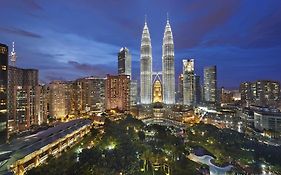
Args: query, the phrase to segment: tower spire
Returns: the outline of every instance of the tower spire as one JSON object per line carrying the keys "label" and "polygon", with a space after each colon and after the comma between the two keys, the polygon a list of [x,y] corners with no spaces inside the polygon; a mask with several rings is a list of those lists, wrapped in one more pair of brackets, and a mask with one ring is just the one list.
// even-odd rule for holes
{"label": "tower spire", "polygon": [[167,11],[167,24],[169,21],[169,13]]}
{"label": "tower spire", "polygon": [[147,24],[147,15],[145,13],[145,24]]}

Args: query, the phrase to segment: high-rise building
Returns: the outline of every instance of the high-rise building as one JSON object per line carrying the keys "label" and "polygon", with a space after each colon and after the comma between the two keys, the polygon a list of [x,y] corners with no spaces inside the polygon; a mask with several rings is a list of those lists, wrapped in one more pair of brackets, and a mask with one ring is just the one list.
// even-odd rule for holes
{"label": "high-rise building", "polygon": [[190,59],[188,60],[183,60],[183,104],[186,105],[193,105],[195,101],[195,83],[194,66],[194,59]]}
{"label": "high-rise building", "polygon": [[260,81],[252,82],[247,82],[241,83],[240,88],[241,97],[241,101],[244,106],[254,105],[265,106],[270,106],[277,107],[279,102],[280,102],[280,83],[276,81],[264,80],[258,80]]}
{"label": "high-rise building", "polygon": [[9,125],[9,130],[12,132],[23,131],[29,129],[33,125],[38,125],[40,121],[39,117],[40,103],[40,95],[38,89],[39,84],[38,83],[38,70],[34,69],[24,69],[10,66],[8,70],[8,103]]}
{"label": "high-rise building", "polygon": [[140,90],[141,104],[151,104],[152,100],[152,52],[151,41],[149,31],[146,20],[145,23],[143,30],[141,42],[141,51],[140,60],[141,63],[140,68]]}
{"label": "high-rise building", "polygon": [[178,87],[177,91],[176,102],[182,104],[183,102],[183,74],[180,74],[178,78]]}
{"label": "high-rise building", "polygon": [[104,111],[105,109],[105,83],[106,79],[104,78],[90,77],[86,77],[88,78],[84,78],[76,80],[77,81],[79,81],[81,85],[81,100],[78,101],[81,101],[82,109],[80,109],[84,112]]}
{"label": "high-rise building", "polygon": [[137,105],[138,99],[138,91],[137,80],[131,80],[130,85],[130,100],[131,102],[130,101],[131,104],[129,105],[133,106]]}
{"label": "high-rise building", "polygon": [[202,95],[201,88],[202,90],[200,80],[200,76],[196,75],[195,76],[195,95],[194,104],[197,105],[201,103]]}
{"label": "high-rise building", "polygon": [[130,110],[130,76],[124,75],[117,75],[119,76],[113,75],[107,75],[107,77],[105,85],[106,88],[105,95],[106,108],[107,110],[116,109],[120,111],[124,111],[125,112]]}
{"label": "high-rise building", "polygon": [[119,52],[118,55],[118,74],[121,75],[129,75],[131,78],[131,55],[129,51],[130,50],[125,47],[122,47]]}
{"label": "high-rise building", "polygon": [[169,21],[169,19],[167,19],[163,40],[162,51],[162,73],[163,81],[162,79],[163,89],[163,102],[166,104],[175,104],[175,77],[174,54],[174,45],[172,32],[171,27]]}
{"label": "high-rise building", "polygon": [[8,79],[8,46],[5,45],[0,43],[0,86],[0,143],[3,143],[7,141],[8,135],[7,123],[8,119],[7,103],[8,99],[7,101],[8,95],[7,97]]}
{"label": "high-rise building", "polygon": [[212,66],[204,68],[204,101],[207,103],[211,104],[215,104],[217,100],[217,73],[216,66]]}
{"label": "high-rise building", "polygon": [[58,120],[61,120],[65,118],[67,114],[66,105],[66,83],[62,81],[54,81],[49,84],[49,93],[50,97],[49,108],[49,113],[50,117],[54,118]]}

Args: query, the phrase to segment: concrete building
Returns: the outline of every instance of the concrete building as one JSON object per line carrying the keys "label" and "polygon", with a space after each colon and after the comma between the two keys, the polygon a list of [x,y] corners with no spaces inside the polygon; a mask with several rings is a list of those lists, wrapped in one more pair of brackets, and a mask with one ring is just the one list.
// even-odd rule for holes
{"label": "concrete building", "polygon": [[205,67],[204,70],[204,99],[205,103],[210,104],[215,104],[217,101],[217,71],[216,66],[212,66],[208,67]]}
{"label": "concrete building", "polygon": [[262,130],[260,131],[269,130],[279,132],[281,132],[281,113],[279,112],[254,112],[254,127],[257,129]]}
{"label": "concrete building", "polygon": [[195,99],[195,83],[194,66],[194,59],[189,59],[187,60],[183,60],[183,104],[186,105],[190,105],[188,106],[194,105]]}
{"label": "concrete building", "polygon": [[30,128],[30,126],[40,124],[39,114],[40,106],[40,95],[38,89],[39,84],[38,83],[38,70],[34,69],[24,69],[10,66],[8,70],[8,104],[9,124],[9,128],[10,132],[24,131]]}
{"label": "concrete building", "polygon": [[130,76],[124,75],[107,75],[106,83],[105,86],[106,88],[105,95],[106,109],[109,110],[115,109],[120,111],[125,112],[130,110]]}
{"label": "concrete building", "polygon": [[264,80],[259,80],[255,82],[244,82],[240,84],[241,101],[243,106],[257,105],[262,106],[266,106],[277,107],[280,101],[280,83],[276,81]]}
{"label": "concrete building", "polygon": [[0,86],[0,144],[6,142],[8,137],[7,120],[8,122],[8,113],[7,109],[8,97],[7,93],[8,89],[8,66],[8,46],[5,45],[0,43]]}
{"label": "concrete building", "polygon": [[138,101],[138,87],[137,80],[131,80],[130,85],[130,102],[131,104],[129,105],[133,106],[137,105]]}

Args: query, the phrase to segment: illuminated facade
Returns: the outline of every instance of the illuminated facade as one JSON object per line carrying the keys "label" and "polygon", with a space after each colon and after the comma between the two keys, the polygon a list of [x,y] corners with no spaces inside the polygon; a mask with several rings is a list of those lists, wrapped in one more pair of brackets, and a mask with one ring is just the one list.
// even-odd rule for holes
{"label": "illuminated facade", "polygon": [[7,115],[7,98],[8,76],[8,46],[5,45],[0,43],[0,85],[0,143],[6,142],[8,134],[7,125],[8,116]]}
{"label": "illuminated facade", "polygon": [[119,76],[113,75],[107,75],[105,86],[105,95],[106,109],[109,110],[116,109],[123,112],[131,110],[130,109],[130,76],[124,75],[117,75]]}
{"label": "illuminated facade", "polygon": [[154,83],[153,90],[153,103],[160,102],[162,102],[163,101],[162,96],[162,86],[160,80],[156,80]]}
{"label": "illuminated facade", "polygon": [[166,104],[175,104],[175,77],[174,54],[174,45],[172,32],[171,27],[169,21],[169,19],[167,19],[163,40],[162,51],[162,72],[163,96],[163,102]]}
{"label": "illuminated facade", "polygon": [[104,78],[90,77],[86,77],[88,78],[84,78],[76,80],[78,82],[79,82],[81,89],[81,99],[77,101],[81,101],[82,112],[102,111],[106,110],[105,109],[105,83],[106,79]]}
{"label": "illuminated facade", "polygon": [[24,69],[10,66],[8,70],[8,101],[9,126],[10,133],[11,132],[23,131],[29,129],[31,125],[38,125],[40,120],[39,118],[40,102],[40,93],[38,90],[38,70],[34,69]]}
{"label": "illuminated facade", "polygon": [[129,51],[126,47],[122,47],[119,52],[118,55],[118,74],[121,75],[129,75],[131,78],[131,55]]}
{"label": "illuminated facade", "polygon": [[258,80],[260,81],[252,82],[247,82],[241,83],[240,88],[241,97],[241,101],[244,106],[254,105],[265,106],[270,106],[277,107],[280,100],[280,83],[276,81],[264,80]]}
{"label": "illuminated facade", "polygon": [[67,114],[66,109],[66,93],[67,85],[62,81],[54,81],[49,84],[49,100],[50,98],[49,105],[49,115],[54,118],[58,120],[60,120],[64,118]]}
{"label": "illuminated facade", "polygon": [[206,103],[215,104],[217,100],[217,73],[216,66],[212,66],[204,68],[204,100]]}
{"label": "illuminated facade", "polygon": [[148,27],[146,21],[144,26],[142,35],[141,44],[140,67],[141,72],[140,73],[140,96],[141,104],[151,104],[152,100],[152,51],[150,35]]}
{"label": "illuminated facade", "polygon": [[130,100],[131,106],[137,105],[138,99],[138,89],[137,80],[131,80],[130,85]]}
{"label": "illuminated facade", "polygon": [[190,59],[188,60],[183,60],[183,104],[186,105],[193,105],[195,102],[195,83],[194,66],[194,59]]}

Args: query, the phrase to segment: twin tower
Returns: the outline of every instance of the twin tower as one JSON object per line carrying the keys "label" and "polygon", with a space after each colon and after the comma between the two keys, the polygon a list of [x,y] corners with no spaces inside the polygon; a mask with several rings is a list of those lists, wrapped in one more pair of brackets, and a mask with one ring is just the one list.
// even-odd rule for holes
{"label": "twin tower", "polygon": [[[166,25],[164,33],[162,49],[162,72],[163,102],[166,104],[175,104],[175,77],[174,54],[174,45],[172,32],[168,17],[167,19]],[[141,104],[152,104],[152,77],[153,73],[152,68],[152,49],[150,35],[146,20],[143,30],[141,42],[141,52],[140,57],[141,61],[140,71],[141,69],[140,76],[141,76],[140,81],[140,90]]]}

